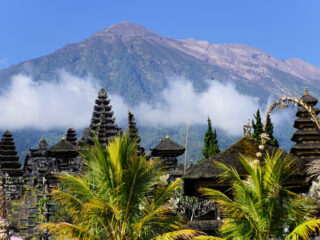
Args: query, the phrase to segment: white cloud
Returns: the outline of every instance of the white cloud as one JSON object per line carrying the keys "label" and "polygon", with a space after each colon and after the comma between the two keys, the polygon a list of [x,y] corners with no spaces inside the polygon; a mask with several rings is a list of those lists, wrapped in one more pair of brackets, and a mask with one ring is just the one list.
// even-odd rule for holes
{"label": "white cloud", "polygon": [[[183,78],[170,79],[168,88],[162,91],[157,99],[152,99],[150,103],[142,102],[136,106],[130,106],[117,94],[109,94],[117,122],[126,125],[128,108],[133,112],[137,121],[140,126],[161,127],[175,127],[182,124],[206,124],[208,115],[212,120],[213,126],[220,128],[232,135],[242,135],[242,127],[259,107],[258,98],[247,96],[238,92],[232,84],[223,84],[216,81],[210,81],[206,90],[202,92],[196,92],[191,82]],[[35,82],[30,77],[19,75],[12,78],[12,82],[7,91],[0,96],[0,129],[18,129],[29,127],[40,129],[65,128],[72,126],[77,129],[89,126],[95,100],[99,89],[97,82],[91,78],[78,78],[62,71],[59,82]]]}
{"label": "white cloud", "polygon": [[67,127],[72,126],[76,128],[88,126],[93,108],[94,100],[97,96],[98,88],[94,81],[90,78],[82,79],[78,78],[66,73],[61,72],[59,82],[35,82],[29,77],[21,75],[14,76],[9,87],[0,97],[0,110],[1,114],[0,123],[0,128],[5,129],[17,129],[29,127],[40,129],[45,129]]}
{"label": "white cloud", "polygon": [[161,100],[152,104],[142,103],[137,107],[133,109],[134,114],[141,125],[156,126],[176,126],[182,124],[205,124],[208,116],[212,119],[214,127],[218,127],[225,130],[232,135],[238,135],[242,134],[242,127],[257,109],[259,107],[258,98],[247,96],[239,93],[232,84],[222,84],[216,81],[212,81],[208,82],[208,88],[203,92],[197,94],[191,82],[182,78],[175,78],[170,81],[168,88],[161,93]]}

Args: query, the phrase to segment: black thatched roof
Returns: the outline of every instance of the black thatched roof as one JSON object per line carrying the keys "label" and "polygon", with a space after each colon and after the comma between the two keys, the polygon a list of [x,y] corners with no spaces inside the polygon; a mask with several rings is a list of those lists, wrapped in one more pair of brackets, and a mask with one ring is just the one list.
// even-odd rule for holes
{"label": "black thatched roof", "polygon": [[[240,154],[244,156],[249,158],[256,159],[256,154],[259,150],[258,147],[260,143],[252,138],[246,137],[240,140],[228,148],[217,154],[213,158],[205,160],[201,163],[191,166],[183,177],[185,179],[192,179],[215,178],[222,171],[214,166],[213,161],[218,161],[223,163],[229,166],[236,168],[240,174],[247,174],[238,159]],[[270,154],[275,153],[280,148],[270,146],[265,144],[265,147],[262,158],[263,158],[267,151]],[[284,158],[288,153],[284,151]]]}
{"label": "black thatched roof", "polygon": [[295,122],[300,123],[308,123],[312,122],[313,124],[313,122],[310,117],[298,117],[295,121]]}
{"label": "black thatched roof", "polygon": [[297,138],[302,137],[308,136],[311,137],[309,136],[320,138],[320,133],[317,129],[313,129],[309,130],[302,129],[300,130],[295,131],[291,139],[291,140],[295,142],[299,141],[299,139]]}
{"label": "black thatched roof", "polygon": [[175,152],[179,155],[184,153],[185,149],[184,147],[173,141],[167,136],[164,140],[160,140],[160,141],[156,147],[152,149],[151,148],[152,154],[152,156],[156,156],[160,153],[165,152]]}
{"label": "black thatched roof", "polygon": [[320,144],[318,143],[305,143],[301,144],[302,143],[294,145],[291,149],[292,152],[294,150],[292,149],[297,149],[312,150],[318,150],[319,152],[320,148]]}
{"label": "black thatched roof", "polygon": [[58,153],[67,152],[74,152],[78,151],[78,148],[70,142],[68,141],[64,138],[62,138],[61,141],[60,141],[49,149],[52,152],[60,152]]}
{"label": "black thatched roof", "polygon": [[[297,114],[300,113],[308,113],[308,111],[304,108],[299,108],[297,112]],[[316,107],[313,107],[313,109],[317,115],[320,113],[320,109]]]}

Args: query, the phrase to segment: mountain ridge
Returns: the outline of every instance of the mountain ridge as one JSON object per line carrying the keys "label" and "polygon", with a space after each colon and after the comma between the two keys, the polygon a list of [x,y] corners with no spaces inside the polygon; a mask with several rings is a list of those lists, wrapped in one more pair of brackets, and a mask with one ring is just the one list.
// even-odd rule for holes
{"label": "mountain ridge", "polygon": [[[170,76],[180,76],[190,79],[199,90],[204,89],[206,80],[213,78],[223,82],[231,81],[237,86],[238,90],[250,95],[262,97],[265,101],[271,94],[279,97],[283,95],[298,95],[305,87],[314,88],[316,93],[320,95],[320,88],[313,85],[320,81],[320,69],[300,59],[294,58],[280,60],[257,48],[241,44],[214,44],[202,40],[188,39],[182,40],[161,36],[137,24],[126,21],[111,26],[96,33],[81,42],[69,44],[47,55],[22,62],[0,71],[0,78],[5,84],[9,83],[12,76],[20,73],[32,76],[39,81],[51,81],[57,78],[57,71],[63,69],[80,77],[90,74],[107,86],[107,90],[123,95],[129,95],[126,100],[137,102],[149,99],[166,86]],[[116,82],[125,82],[127,78],[132,85],[136,80],[141,87],[137,94],[124,93],[121,89],[123,85]]]}

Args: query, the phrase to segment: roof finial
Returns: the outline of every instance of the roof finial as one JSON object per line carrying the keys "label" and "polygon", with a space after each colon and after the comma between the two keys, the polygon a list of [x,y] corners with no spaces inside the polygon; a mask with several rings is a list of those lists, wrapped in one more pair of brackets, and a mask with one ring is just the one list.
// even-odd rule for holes
{"label": "roof finial", "polygon": [[65,140],[65,136],[63,135],[61,139],[64,140]]}
{"label": "roof finial", "polygon": [[103,87],[99,90],[98,95],[98,97],[106,97],[107,95],[107,94],[104,88]]}
{"label": "roof finial", "polygon": [[308,90],[309,89],[305,88],[304,93],[304,95],[308,95]]}
{"label": "roof finial", "polygon": [[169,137],[167,133],[166,135],[166,139],[170,138]]}

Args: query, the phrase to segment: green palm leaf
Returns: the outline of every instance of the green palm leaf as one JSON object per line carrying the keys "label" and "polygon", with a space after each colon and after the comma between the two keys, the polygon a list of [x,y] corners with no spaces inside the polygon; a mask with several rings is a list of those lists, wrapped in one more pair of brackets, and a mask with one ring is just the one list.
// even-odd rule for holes
{"label": "green palm leaf", "polygon": [[306,221],[295,227],[295,229],[288,235],[286,239],[291,240],[298,240],[302,238],[304,240],[308,240],[316,231],[320,229],[320,219],[313,219]]}
{"label": "green palm leaf", "polygon": [[49,223],[41,226],[58,239],[91,239],[103,240],[107,239],[114,240],[145,240],[160,237],[159,239],[177,239],[181,237],[188,239],[201,234],[193,230],[181,230],[184,222],[182,218],[176,215],[168,203],[182,183],[180,179],[175,181],[169,185],[163,182],[162,177],[165,173],[156,160],[147,161],[145,157],[137,155],[137,147],[135,141],[130,142],[127,136],[116,138],[110,142],[107,148],[103,148],[97,139],[94,140],[95,146],[85,148],[81,153],[85,165],[83,174],[76,176],[68,174],[60,174],[61,188],[53,189],[52,196],[67,213],[71,220],[70,222]]}

